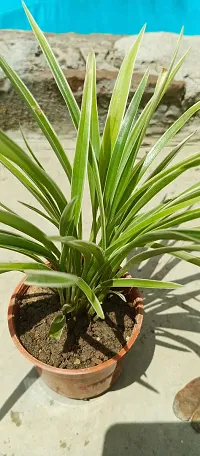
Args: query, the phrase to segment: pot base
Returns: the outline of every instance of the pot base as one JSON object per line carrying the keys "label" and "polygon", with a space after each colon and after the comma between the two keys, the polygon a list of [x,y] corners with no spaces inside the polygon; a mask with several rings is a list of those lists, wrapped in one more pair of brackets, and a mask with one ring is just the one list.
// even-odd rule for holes
{"label": "pot base", "polygon": [[113,371],[108,374],[107,378],[98,379],[99,375],[97,377],[95,382],[94,376],[87,377],[83,380],[77,381],[77,379],[71,379],[66,381],[66,376],[59,374],[59,376],[46,371],[46,370],[36,367],[37,371],[39,374],[42,380],[50,389],[63,396],[73,399],[90,399],[99,396],[108,390],[117,380],[122,372],[123,364],[122,360],[119,360],[116,365]]}

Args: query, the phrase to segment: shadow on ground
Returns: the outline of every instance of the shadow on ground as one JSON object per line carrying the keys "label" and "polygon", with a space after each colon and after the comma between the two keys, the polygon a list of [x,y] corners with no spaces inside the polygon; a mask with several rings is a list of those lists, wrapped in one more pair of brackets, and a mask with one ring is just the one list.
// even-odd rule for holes
{"label": "shadow on ground", "polygon": [[[156,345],[181,352],[189,352],[193,351],[200,358],[200,346],[184,335],[176,335],[174,330],[182,330],[185,332],[193,332],[198,334],[200,331],[200,312],[187,304],[190,299],[196,300],[199,304],[200,310],[200,295],[199,291],[195,290],[184,293],[182,289],[181,295],[176,294],[173,290],[150,290],[146,289],[143,293],[144,301],[144,311],[145,309],[144,321],[140,335],[135,343],[132,351],[126,356],[125,363],[125,367],[121,376],[116,384],[112,387],[112,391],[126,387],[136,381],[156,393],[160,393],[153,386],[149,384],[145,378],[141,378],[145,373],[153,358]],[[169,260],[157,273],[156,271],[160,257],[154,257],[149,260],[144,267],[145,277],[142,270],[135,270],[131,271],[132,275],[139,278],[150,278],[156,280],[164,280],[168,272],[177,266],[180,260],[176,258]],[[199,271],[196,273],[178,281],[183,286],[199,279]]]}
{"label": "shadow on ground", "polygon": [[189,423],[179,423],[121,423],[111,426],[106,433],[103,447],[102,456],[166,456],[170,455],[175,456],[199,456],[199,442],[200,436],[196,434]]}
{"label": "shadow on ground", "polygon": [[33,367],[23,379],[16,388],[3,405],[0,410],[0,422],[8,412],[12,409],[15,404],[20,398],[31,386],[37,379],[39,375],[38,374],[35,368]]}

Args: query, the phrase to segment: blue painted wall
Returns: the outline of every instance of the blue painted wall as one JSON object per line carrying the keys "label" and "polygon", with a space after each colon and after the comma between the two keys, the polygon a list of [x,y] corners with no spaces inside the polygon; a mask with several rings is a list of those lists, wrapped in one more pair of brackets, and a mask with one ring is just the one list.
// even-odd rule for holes
{"label": "blue painted wall", "polygon": [[[44,31],[61,33],[71,31],[81,33],[102,33],[125,34],[135,34],[146,21],[147,24],[147,31],[162,31],[179,32],[183,24],[185,27],[185,35],[191,35],[200,34],[200,0],[26,0],[26,3],[40,26]],[[24,12],[21,5],[21,0],[0,0],[0,29],[16,29],[29,30],[30,28]]]}

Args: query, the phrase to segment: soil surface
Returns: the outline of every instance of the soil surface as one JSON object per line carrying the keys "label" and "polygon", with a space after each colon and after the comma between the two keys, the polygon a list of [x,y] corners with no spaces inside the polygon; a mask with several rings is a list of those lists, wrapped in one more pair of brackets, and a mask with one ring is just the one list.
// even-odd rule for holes
{"label": "soil surface", "polygon": [[[133,307],[116,296],[111,297],[104,305],[105,320],[101,320],[93,321],[89,320],[87,315],[83,314],[76,320],[68,320],[64,329],[60,340],[50,339],[48,336],[50,325],[55,316],[59,314],[60,305],[58,296],[48,289],[44,289],[35,287],[30,287],[24,296],[18,296],[17,300],[19,304],[19,314],[17,320],[17,331],[20,341],[29,353],[39,360],[49,365],[65,369],[88,368],[102,363],[117,354],[127,342],[130,337],[135,323]],[[128,301],[128,293],[126,296]]]}

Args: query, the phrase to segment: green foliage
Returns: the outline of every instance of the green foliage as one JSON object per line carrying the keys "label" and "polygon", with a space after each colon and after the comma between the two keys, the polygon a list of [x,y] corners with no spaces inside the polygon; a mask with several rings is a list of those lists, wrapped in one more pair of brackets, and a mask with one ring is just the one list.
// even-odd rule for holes
{"label": "green foliage", "polygon": [[[166,155],[163,161],[149,173],[149,168],[162,150],[185,124],[200,108],[200,102],[189,108],[158,140],[144,158],[138,160],[138,154],[151,118],[181,65],[185,60],[187,53],[175,64],[181,41],[182,31],[179,37],[175,51],[168,69],[161,72],[153,95],[142,111],[140,105],[148,79],[148,70],[144,75],[128,107],[127,103],[134,65],[144,32],[144,27],[124,60],[114,88],[102,137],[99,132],[96,90],[96,67],[95,56],[92,51],[87,59],[86,71],[81,110],[80,110],[63,73],[45,37],[25,5],[22,4],[39,45],[43,52],[77,131],[77,138],[74,162],[72,166],[54,130],[37,102],[19,77],[4,59],[0,56],[0,66],[30,110],[59,161],[71,186],[71,200],[67,201],[60,187],[44,169],[22,134],[28,151],[23,150],[1,131],[0,134],[0,161],[29,191],[40,205],[41,209],[23,202],[24,206],[40,215],[54,225],[58,231],[57,236],[49,237],[35,225],[22,218],[0,202],[0,222],[15,229],[14,234],[8,230],[0,230],[0,247],[16,251],[30,257],[32,262],[0,263],[0,273],[15,270],[22,271],[28,275],[25,283],[55,288],[59,294],[61,306],[60,313],[52,323],[49,336],[59,339],[67,318],[74,317],[81,310],[87,311],[91,316],[96,315],[100,318],[104,318],[102,305],[105,295],[117,294],[123,300],[122,288],[134,286],[152,288],[177,288],[179,284],[132,278],[123,278],[124,273],[131,267],[151,257],[167,253],[194,264],[200,267],[200,258],[191,252],[200,251],[200,228],[181,228],[180,224],[200,218],[200,208],[191,209],[191,205],[200,202],[200,184],[196,184],[167,201],[163,201],[151,210],[145,207],[157,194],[189,169],[200,165],[200,152],[175,164],[170,164],[191,136],[186,138]],[[91,237],[87,240],[82,239],[82,200],[86,178],[89,182],[92,216]],[[166,245],[163,240],[181,241],[181,244]],[[121,267],[128,254],[130,259]],[[139,247],[141,252],[131,251]]]}
{"label": "green foliage", "polygon": [[61,315],[56,316],[53,321],[50,328],[49,332],[49,336],[50,338],[54,338],[57,340],[59,340],[62,334],[63,329],[65,325],[65,318],[64,314],[59,314]]}

